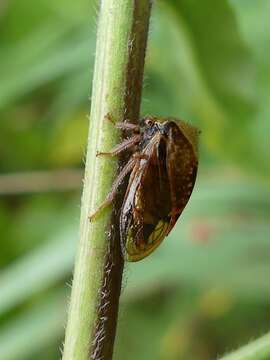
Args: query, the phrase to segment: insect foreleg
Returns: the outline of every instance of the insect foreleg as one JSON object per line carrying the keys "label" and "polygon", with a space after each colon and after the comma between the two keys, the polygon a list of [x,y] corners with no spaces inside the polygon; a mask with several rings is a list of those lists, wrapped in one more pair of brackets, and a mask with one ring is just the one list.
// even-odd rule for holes
{"label": "insect foreleg", "polygon": [[110,205],[114,199],[117,193],[117,191],[120,185],[126,176],[131,172],[135,165],[138,160],[136,157],[132,157],[120,172],[118,176],[114,182],[111,190],[106,197],[103,203],[96,209],[94,213],[89,216],[89,221],[93,221],[96,217],[102,210]]}
{"label": "insect foreleg", "polygon": [[140,132],[140,126],[132,123],[129,119],[127,119],[123,122],[115,122],[111,115],[111,114],[108,113],[105,117],[105,120],[107,120],[111,122],[116,128],[123,130],[131,130],[135,132]]}
{"label": "insect foreleg", "polygon": [[139,132],[140,130],[140,126],[132,123],[130,122],[117,122],[116,124],[115,122],[115,127],[122,130],[130,130],[135,132]]}
{"label": "insect foreleg", "polygon": [[136,145],[140,142],[141,137],[140,135],[136,135],[132,137],[124,140],[123,142],[115,146],[111,151],[107,152],[97,152],[96,156],[105,156],[112,157],[118,155],[122,152]]}

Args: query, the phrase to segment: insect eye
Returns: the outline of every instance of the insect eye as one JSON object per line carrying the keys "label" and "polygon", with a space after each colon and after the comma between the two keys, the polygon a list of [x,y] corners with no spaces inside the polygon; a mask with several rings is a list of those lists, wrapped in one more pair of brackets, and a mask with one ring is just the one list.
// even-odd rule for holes
{"label": "insect eye", "polygon": [[147,119],[146,118],[145,123],[147,127],[152,127],[154,125],[154,121],[151,119]]}

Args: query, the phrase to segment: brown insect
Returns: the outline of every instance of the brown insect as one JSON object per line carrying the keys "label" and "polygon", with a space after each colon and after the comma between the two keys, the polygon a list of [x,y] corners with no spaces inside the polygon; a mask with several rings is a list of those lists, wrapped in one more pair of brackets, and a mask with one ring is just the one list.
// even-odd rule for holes
{"label": "brown insect", "polygon": [[172,118],[161,118],[149,116],[142,119],[139,125],[124,122],[115,124],[117,128],[131,131],[133,135],[118,145],[108,153],[100,153],[96,155],[114,156],[128,149],[134,149],[133,153],[129,160],[119,174],[105,200],[90,218],[91,222],[100,211],[112,202],[119,186],[125,177],[130,174],[129,181],[120,213],[120,232],[123,257],[128,261],[139,261],[151,253],[171,231],[189,199],[195,183],[198,163],[197,146],[198,133],[197,129],[182,121]]}

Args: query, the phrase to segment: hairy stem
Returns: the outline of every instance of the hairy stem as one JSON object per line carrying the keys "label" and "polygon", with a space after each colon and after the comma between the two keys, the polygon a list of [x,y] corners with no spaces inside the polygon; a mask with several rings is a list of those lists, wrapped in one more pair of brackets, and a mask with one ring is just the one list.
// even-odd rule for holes
{"label": "hairy stem", "polygon": [[221,358],[220,360],[266,360],[270,359],[270,332],[262,337],[244,346],[238,350]]}
{"label": "hairy stem", "polygon": [[123,267],[123,261],[120,250],[118,218],[125,184],[119,189],[119,193],[112,212],[110,207],[100,213],[94,221],[90,223],[88,218],[102,202],[110,190],[113,181],[116,175],[118,165],[122,166],[126,159],[114,160],[95,157],[97,151],[107,152],[120,141],[120,132],[105,118],[109,116],[120,121],[127,119],[136,122],[139,116],[145,53],[151,7],[151,0],[101,0],[98,28],[95,67],[93,82],[92,101],[84,187],[81,208],[81,215],[80,238],[75,266],[74,276],[63,355],[63,360],[111,359],[116,328],[118,308]]}

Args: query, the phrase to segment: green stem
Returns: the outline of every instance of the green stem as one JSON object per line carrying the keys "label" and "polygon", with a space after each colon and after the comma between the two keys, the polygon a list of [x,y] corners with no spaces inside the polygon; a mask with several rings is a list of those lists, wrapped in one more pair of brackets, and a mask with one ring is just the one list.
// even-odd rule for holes
{"label": "green stem", "polygon": [[90,118],[90,127],[83,194],[81,208],[81,215],[80,238],[75,266],[74,276],[63,355],[63,360],[111,359],[116,328],[118,308],[123,267],[123,262],[120,250],[119,231],[117,216],[124,190],[124,184],[119,190],[119,195],[116,200],[113,211],[109,208],[101,212],[94,221],[90,223],[88,218],[105,198],[111,189],[112,183],[115,178],[118,164],[117,160],[97,158],[96,151],[108,151],[120,141],[120,134],[106,118],[108,114],[114,119],[120,120],[129,119],[134,122],[138,120],[140,108],[145,52],[151,7],[151,0],[101,0],[97,39],[95,68],[93,81],[92,102]]}
{"label": "green stem", "polygon": [[220,360],[266,360],[270,359],[270,332],[262,337],[250,343],[236,351],[221,358]]}

